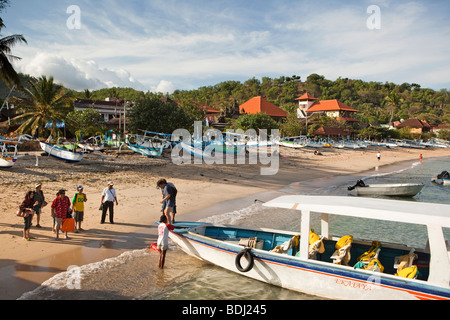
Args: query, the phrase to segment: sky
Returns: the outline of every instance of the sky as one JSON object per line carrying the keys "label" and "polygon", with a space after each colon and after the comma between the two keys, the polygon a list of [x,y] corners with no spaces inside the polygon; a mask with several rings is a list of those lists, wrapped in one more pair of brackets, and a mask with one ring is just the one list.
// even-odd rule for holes
{"label": "sky", "polygon": [[17,71],[36,76],[53,76],[55,80],[74,90],[93,90],[112,87],[130,87],[137,90],[168,93],[178,90],[190,90],[230,80],[243,82],[252,78],[289,76],[298,75],[304,82],[310,74],[317,73],[332,81],[339,77],[369,81],[419,84],[423,87],[437,90],[450,88],[450,0],[424,1],[384,0],[226,0],[128,0],[10,0],[10,5],[0,14],[6,27],[1,30],[2,37],[14,34],[23,34],[29,44],[17,44],[11,53],[22,58],[15,65]]}

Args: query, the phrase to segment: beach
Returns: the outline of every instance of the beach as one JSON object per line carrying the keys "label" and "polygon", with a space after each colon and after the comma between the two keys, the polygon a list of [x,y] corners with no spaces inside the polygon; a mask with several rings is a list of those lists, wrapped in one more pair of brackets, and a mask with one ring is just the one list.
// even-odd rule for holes
{"label": "beach", "polygon": [[[296,150],[280,147],[278,174],[261,176],[261,165],[229,165],[184,164],[178,166],[172,163],[170,152],[166,152],[161,158],[151,159],[126,151],[119,153],[113,150],[105,153],[102,158],[99,154],[89,154],[79,164],[70,164],[45,156],[38,152],[30,152],[18,161],[13,169],[0,171],[0,192],[3,205],[0,211],[0,300],[11,300],[19,298],[24,293],[35,289],[48,279],[74,265],[79,266],[117,256],[127,251],[147,248],[157,239],[155,224],[161,214],[161,191],[156,188],[157,179],[164,178],[175,184],[178,190],[177,203],[177,220],[198,220],[230,209],[248,206],[256,199],[265,200],[280,194],[311,193],[317,185],[322,185],[331,177],[342,177],[342,181],[356,181],[364,172],[381,170],[386,167],[419,160],[419,154],[423,155],[423,162],[434,157],[450,157],[450,149],[429,148],[420,150],[400,148],[373,147],[358,150],[322,148],[322,156],[314,155],[313,150]],[[41,219],[42,230],[37,228],[35,218],[31,230],[32,242],[22,240],[23,220],[15,214],[27,190],[33,190],[36,183],[41,183],[46,200],[50,205],[59,189],[66,189],[70,200],[76,192],[77,186],[82,185],[88,200],[85,206],[85,218],[82,226],[85,231],[70,234],[70,240],[55,241],[51,228],[50,206],[44,207]],[[100,224],[101,213],[98,209],[100,204],[102,191],[112,180],[117,193],[119,205],[115,207],[115,224],[106,223]],[[380,150],[381,160],[376,158]]]}

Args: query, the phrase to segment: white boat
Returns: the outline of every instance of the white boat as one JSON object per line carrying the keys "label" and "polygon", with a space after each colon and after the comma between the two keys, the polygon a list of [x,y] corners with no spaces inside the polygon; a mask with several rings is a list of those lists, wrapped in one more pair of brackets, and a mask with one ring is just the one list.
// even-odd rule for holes
{"label": "white boat", "polygon": [[83,159],[84,155],[84,153],[69,150],[61,146],[56,145],[46,142],[44,142],[40,141],[40,145],[43,151],[44,151],[51,156],[57,159],[65,161],[71,163],[79,162]]}
{"label": "white boat", "polygon": [[306,143],[301,141],[300,138],[303,136],[298,136],[294,137],[286,137],[280,140],[278,144],[285,147],[297,149],[304,148],[306,145]]}
{"label": "white boat", "polygon": [[97,137],[92,137],[82,142],[78,142],[78,147],[82,149],[85,152],[100,152],[104,151],[104,146],[103,137],[101,136],[95,136]]}
{"label": "white boat", "polygon": [[[411,202],[370,198],[292,195],[279,197],[263,205],[271,207],[297,210],[301,211],[301,228],[300,233],[260,228],[249,228],[193,222],[187,223],[180,222],[174,225],[189,229],[176,229],[170,232],[170,238],[185,252],[197,258],[250,278],[291,290],[332,299],[450,299],[450,266],[448,246],[445,241],[443,228],[450,228],[450,205]],[[428,244],[426,249],[413,248],[400,244],[394,244],[378,239],[370,239],[370,232],[368,240],[353,239],[349,234],[338,237],[330,236],[328,225],[336,221],[335,216],[342,216],[382,220],[391,223],[399,222],[426,226]],[[317,222],[316,213],[321,222],[321,236],[311,232],[312,216]],[[366,252],[374,252],[373,257],[368,260],[366,265],[363,258],[357,261]],[[380,241],[381,246],[374,246],[372,240]]]}
{"label": "white boat", "polygon": [[450,184],[450,175],[447,171],[443,171],[443,172],[435,177],[432,178],[431,181],[437,184],[440,184],[445,186],[449,186]]}
{"label": "white boat", "polygon": [[17,147],[20,142],[16,141],[7,140],[1,139],[0,142],[0,169],[3,169],[12,168],[15,164],[18,159],[18,151]]}
{"label": "white boat", "polygon": [[385,184],[366,184],[359,180],[355,186],[347,188],[350,191],[355,189],[358,196],[386,196],[409,197],[413,197],[419,193],[423,188],[425,184],[419,183],[407,183]]}

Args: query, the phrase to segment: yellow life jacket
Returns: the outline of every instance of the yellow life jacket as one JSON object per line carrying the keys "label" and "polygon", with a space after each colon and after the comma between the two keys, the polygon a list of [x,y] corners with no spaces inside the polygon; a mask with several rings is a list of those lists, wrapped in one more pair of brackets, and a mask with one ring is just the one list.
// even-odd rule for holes
{"label": "yellow life jacket", "polygon": [[395,274],[397,276],[411,279],[415,279],[417,277],[418,269],[416,265],[414,265],[411,267],[405,268]]}
{"label": "yellow life jacket", "polygon": [[349,244],[353,241],[353,236],[348,235],[343,237],[336,243],[335,248],[337,250],[338,250],[344,247]]}
{"label": "yellow life jacket", "polygon": [[361,257],[358,257],[357,261],[369,261],[376,255],[377,251],[381,246],[381,243],[377,241],[373,241],[372,244],[371,248],[360,256]]}

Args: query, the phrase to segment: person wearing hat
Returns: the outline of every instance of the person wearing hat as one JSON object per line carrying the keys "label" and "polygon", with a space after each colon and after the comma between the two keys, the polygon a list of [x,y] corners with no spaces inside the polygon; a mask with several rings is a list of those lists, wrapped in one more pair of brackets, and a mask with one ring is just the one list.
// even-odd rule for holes
{"label": "person wearing hat", "polygon": [[102,214],[101,223],[102,225],[105,221],[106,215],[107,210],[109,209],[109,219],[111,224],[114,224],[114,201],[118,206],[118,202],[116,192],[114,188],[114,184],[112,181],[108,183],[108,187],[103,190],[102,195],[101,202]]}
{"label": "person wearing hat", "polygon": [[35,185],[35,191],[33,192],[35,205],[34,205],[33,209],[36,216],[36,222],[37,224],[36,227],[41,229],[40,220],[42,208],[46,206],[48,202],[45,202],[45,198],[42,190],[42,186],[40,182]]}
{"label": "person wearing hat", "polygon": [[72,200],[72,209],[74,213],[74,217],[76,225],[76,228],[75,233],[77,233],[80,231],[84,231],[81,227],[81,225],[84,219],[84,204],[87,200],[86,194],[84,193],[83,192],[83,186],[79,185],[77,189],[77,193],[74,196]]}

